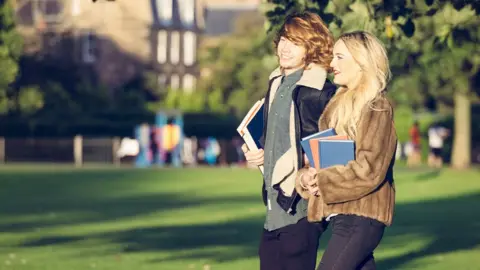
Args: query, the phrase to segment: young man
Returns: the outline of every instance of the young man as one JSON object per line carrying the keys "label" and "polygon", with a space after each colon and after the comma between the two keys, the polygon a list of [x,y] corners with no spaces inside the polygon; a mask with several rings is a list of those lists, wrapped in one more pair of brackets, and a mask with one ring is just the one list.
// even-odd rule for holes
{"label": "young man", "polygon": [[318,15],[306,12],[289,16],[277,34],[275,42],[279,66],[270,76],[269,87],[265,100],[264,113],[264,123],[263,150],[255,151],[247,151],[245,144],[243,148],[247,160],[251,165],[264,165],[264,180],[262,192],[267,211],[259,251],[261,270],[313,270],[315,266],[319,238],[324,229],[324,225],[309,223],[306,219],[307,201],[300,198],[295,190],[295,180],[297,171],[307,162],[300,146],[301,139],[318,131],[318,119],[336,90],[335,86],[326,80],[329,64],[332,59],[333,38],[326,25]]}

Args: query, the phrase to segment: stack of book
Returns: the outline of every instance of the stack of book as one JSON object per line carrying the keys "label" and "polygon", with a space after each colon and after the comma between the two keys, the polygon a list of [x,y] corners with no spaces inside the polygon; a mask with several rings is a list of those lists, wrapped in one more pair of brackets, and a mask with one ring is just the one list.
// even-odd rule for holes
{"label": "stack of book", "polygon": [[[309,161],[311,166],[317,169],[338,165],[345,165],[350,161],[355,159],[355,144],[353,140],[349,140],[347,136],[337,135],[334,129],[327,129],[303,138],[300,143]],[[237,131],[244,141],[249,151],[262,149],[263,147],[260,141],[263,134],[264,108],[264,99],[256,102],[251,108],[237,128]],[[263,174],[263,165],[258,167]]]}
{"label": "stack of book", "polygon": [[318,169],[325,168],[337,165],[345,165],[350,161],[355,159],[355,144],[353,140],[349,140],[347,136],[337,135],[334,129],[327,129],[303,138],[301,141],[301,145],[307,157],[311,167]]}
{"label": "stack of book", "polygon": [[[254,104],[244,118],[240,124],[237,128],[237,131],[240,135],[244,141],[247,147],[250,151],[257,150],[262,148],[260,141],[263,134],[263,121],[264,99],[261,99]],[[263,173],[263,166],[259,166],[260,171]]]}

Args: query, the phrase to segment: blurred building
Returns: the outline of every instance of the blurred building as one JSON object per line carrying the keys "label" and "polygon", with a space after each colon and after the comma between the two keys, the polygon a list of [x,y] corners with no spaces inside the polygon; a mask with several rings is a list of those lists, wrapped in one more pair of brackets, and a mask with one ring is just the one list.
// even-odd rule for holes
{"label": "blurred building", "polygon": [[25,40],[25,53],[37,55],[67,68],[73,65],[88,67],[96,72],[101,82],[112,88],[120,86],[137,76],[146,69],[153,70],[157,75],[158,85],[187,90],[194,90],[198,76],[197,53],[199,38],[204,29],[203,1],[199,0],[98,0],[94,2],[90,0],[15,0],[17,25]]}
{"label": "blurred building", "polygon": [[[204,24],[205,26],[202,39],[200,45],[200,53],[204,53],[201,57],[208,55],[208,51],[213,48],[215,48],[232,41],[231,36],[239,33],[241,28],[246,28],[241,31],[247,31],[254,25],[257,27],[262,28],[264,24],[264,17],[262,7],[263,0],[204,0]],[[212,76],[212,71],[211,66],[206,65],[202,65],[201,70],[201,75],[203,79]],[[244,27],[246,21],[249,27]]]}

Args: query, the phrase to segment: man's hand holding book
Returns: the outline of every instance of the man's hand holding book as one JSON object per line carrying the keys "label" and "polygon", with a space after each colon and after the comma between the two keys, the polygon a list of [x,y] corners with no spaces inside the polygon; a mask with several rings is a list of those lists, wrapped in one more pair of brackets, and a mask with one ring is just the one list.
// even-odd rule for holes
{"label": "man's hand holding book", "polygon": [[263,165],[264,161],[264,150],[262,149],[252,150],[248,150],[248,148],[246,144],[243,144],[242,147],[242,151],[244,152],[246,160],[249,164],[256,166],[260,166]]}

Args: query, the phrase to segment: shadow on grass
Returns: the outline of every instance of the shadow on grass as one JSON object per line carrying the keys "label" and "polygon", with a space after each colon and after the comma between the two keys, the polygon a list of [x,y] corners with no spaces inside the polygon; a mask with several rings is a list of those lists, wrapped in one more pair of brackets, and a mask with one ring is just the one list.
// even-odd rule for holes
{"label": "shadow on grass", "polygon": [[167,251],[170,255],[160,261],[191,259],[206,259],[213,260],[217,262],[237,260],[256,256],[259,241],[263,223],[263,217],[260,216],[228,221],[223,223],[205,224],[199,225],[165,226],[147,229],[140,231],[126,231],[118,233],[105,235],[100,236],[126,245],[124,252]]}
{"label": "shadow on grass", "polygon": [[416,178],[417,180],[421,181],[425,181],[432,180],[440,176],[441,172],[441,169],[432,169],[431,171],[419,174]]}
{"label": "shadow on grass", "polygon": [[[3,187],[0,191],[0,232],[21,234],[57,226],[90,224],[120,220],[134,219],[152,213],[156,214],[160,212],[210,206],[214,209],[221,209],[218,213],[203,209],[195,216],[214,215],[234,211],[227,206],[238,207],[244,205],[262,205],[260,194],[219,195],[204,197],[196,197],[195,190],[187,194],[185,188],[177,189],[160,181],[176,181],[181,184],[198,183],[196,179],[179,182],[183,178],[171,170],[159,171],[126,170],[120,171],[90,170],[79,173],[74,171],[44,172],[36,174],[13,172],[2,172],[0,182]],[[156,226],[148,228],[136,228],[95,233],[82,235],[63,233],[59,235],[50,232],[40,237],[31,237],[15,247],[29,248],[42,247],[77,243],[90,240],[104,240],[109,243],[118,244],[119,248],[111,253],[133,253],[149,251],[168,251],[168,257],[162,256],[162,260],[180,260],[188,258],[210,258],[220,262],[256,256],[259,238],[262,228],[264,216],[253,214],[243,219],[228,220],[222,223],[203,223],[199,225]],[[143,190],[138,192],[132,191],[138,185],[156,185],[157,181],[161,187],[151,192]],[[92,252],[91,256],[97,256],[99,252]],[[2,243],[3,248],[9,246]]]}
{"label": "shadow on grass", "polygon": [[[211,223],[196,225],[158,226],[140,229],[131,229],[127,230],[78,236],[49,236],[40,238],[22,243],[19,247],[43,247],[55,245],[72,244],[79,241],[90,240],[102,240],[111,243],[119,244],[120,250],[111,251],[115,254],[160,251],[168,252],[167,256],[151,262],[170,261],[176,261],[186,259],[206,259],[218,262],[239,260],[256,256],[264,217],[259,216],[219,223]],[[82,253],[82,256],[99,256],[96,250],[89,253]]]}
{"label": "shadow on grass", "polygon": [[[220,262],[240,260],[257,256],[258,246],[263,223],[263,217],[260,216],[234,220],[221,223],[210,223],[198,225],[158,226],[141,229],[133,229],[104,233],[90,234],[83,236],[63,236],[59,235],[42,237],[34,240],[24,242],[16,247],[27,248],[45,247],[54,245],[73,244],[80,241],[95,240],[111,243],[118,244],[119,249],[112,250],[102,255],[116,255],[128,253],[155,252],[167,252],[158,259],[151,260],[152,263],[198,259]],[[83,252],[80,256],[98,256],[100,252],[93,250],[89,252]]]}
{"label": "shadow on grass", "polygon": [[[157,171],[153,170],[92,170],[79,172],[75,171],[42,172],[37,174],[13,172],[0,172],[0,232],[24,232],[62,225],[71,225],[98,222],[105,222],[131,218],[144,215],[205,205],[219,205],[227,203],[262,203],[259,196],[250,195],[197,197],[201,191],[185,193],[185,189],[180,190],[173,187],[178,183],[189,185],[197,180],[193,179],[183,182],[177,182],[183,178],[172,170]],[[143,189],[136,191],[137,187],[144,185]]]}
{"label": "shadow on grass", "polygon": [[[101,196],[110,192],[112,188],[125,189],[139,183],[138,170],[135,174],[110,172],[104,174],[97,172],[82,173],[81,179],[72,174],[56,175],[56,182],[51,174],[40,175],[34,178],[12,179],[2,178],[3,190],[0,208],[3,219],[0,223],[0,231],[8,231],[17,233],[39,227],[66,224],[80,224],[88,222],[103,222],[166,210],[188,208],[201,205],[223,206],[216,214],[205,210],[198,215],[213,215],[233,211],[242,204],[262,204],[259,195],[245,196],[215,196],[204,198],[196,198],[192,196],[181,196],[184,190],[173,193],[164,192],[125,197],[115,197]],[[257,249],[263,221],[263,215],[253,214],[248,217],[240,217],[220,223],[184,224],[173,226],[161,225],[144,228],[127,229],[88,234],[79,236],[74,234],[46,235],[35,238],[30,238],[16,246],[25,248],[69,244],[85,240],[99,240],[118,245],[119,250],[108,251],[114,253],[163,252],[152,263],[160,261],[181,261],[185,259],[202,259],[216,262],[240,260],[257,256]],[[397,204],[393,226],[389,228],[379,249],[405,248],[406,253],[384,259],[378,258],[378,269],[401,269],[414,260],[438,254],[473,249],[480,243],[480,218],[474,214],[480,206],[480,192],[468,195],[425,201]],[[7,218],[37,213],[42,213],[46,211],[71,213],[73,217],[79,213],[91,211],[96,213],[96,216],[76,219],[61,218],[50,222],[40,221],[9,223]],[[426,245],[414,250],[410,242],[416,238],[426,239]],[[162,177],[168,178],[174,175],[158,174]],[[100,255],[92,250],[95,256]],[[166,179],[154,179],[160,181]]]}
{"label": "shadow on grass", "polygon": [[[168,256],[153,262],[164,261],[176,261],[184,259],[205,259],[217,262],[239,260],[256,256],[259,238],[263,220],[262,216],[231,220],[223,223],[210,223],[198,225],[159,226],[142,229],[125,230],[108,233],[90,234],[81,239],[74,237],[58,236],[58,238],[46,237],[23,243],[21,247],[38,247],[90,239],[98,239],[119,244],[124,248],[119,253],[151,252],[158,251],[167,252]],[[480,193],[453,198],[402,204],[397,205],[394,226],[388,228],[387,232],[379,249],[394,249],[398,247],[408,247],[412,238],[419,237],[432,240],[425,246],[417,250],[410,250],[405,254],[386,259],[379,259],[377,265],[379,269],[401,269],[405,264],[417,259],[428,256],[456,251],[469,250],[476,247],[480,241],[480,236],[477,232],[480,228],[480,220],[473,220],[472,209],[480,208]],[[234,202],[236,199],[227,199],[214,203],[223,203]]]}
{"label": "shadow on grass", "polygon": [[397,204],[396,209],[395,218],[393,226],[387,229],[387,232],[379,249],[384,249],[408,246],[410,241],[418,237],[431,239],[426,246],[416,250],[410,251],[405,254],[395,257],[378,261],[378,269],[401,269],[403,265],[417,259],[424,257],[456,251],[469,250],[476,247],[480,241],[480,234],[477,233],[480,228],[480,218],[473,214],[480,206],[480,193],[474,193],[474,194],[458,197],[402,204]]}

